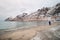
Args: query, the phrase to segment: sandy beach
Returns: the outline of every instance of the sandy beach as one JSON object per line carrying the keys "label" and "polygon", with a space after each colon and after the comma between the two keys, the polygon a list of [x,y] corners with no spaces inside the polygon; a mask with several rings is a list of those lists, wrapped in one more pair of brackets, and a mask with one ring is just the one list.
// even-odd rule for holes
{"label": "sandy beach", "polygon": [[58,23],[54,23],[51,25],[47,25],[35,27],[28,28],[20,30],[11,31],[4,34],[0,36],[0,40],[29,40],[34,37],[37,33],[37,32],[42,31],[48,30],[49,29],[53,27],[55,27],[59,24]]}

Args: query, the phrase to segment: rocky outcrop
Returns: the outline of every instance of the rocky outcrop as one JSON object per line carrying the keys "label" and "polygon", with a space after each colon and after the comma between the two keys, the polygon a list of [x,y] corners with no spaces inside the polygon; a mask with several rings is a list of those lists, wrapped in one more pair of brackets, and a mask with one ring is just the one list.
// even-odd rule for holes
{"label": "rocky outcrop", "polygon": [[6,19],[4,20],[7,21],[23,21],[23,18],[29,14],[25,13],[22,13],[24,14],[17,15],[15,18],[9,17]]}
{"label": "rocky outcrop", "polygon": [[14,21],[12,17],[7,17],[9,18],[5,19],[5,21]]}
{"label": "rocky outcrop", "polygon": [[43,7],[42,9],[38,9],[37,11],[32,13],[28,15],[26,14],[28,13],[25,13],[18,15],[14,18],[12,19],[13,18],[8,18],[5,20],[12,21],[37,21],[38,19],[38,21],[42,20],[46,20],[47,19],[48,21],[48,17],[51,17],[56,18],[52,16],[58,16],[60,12],[60,3],[59,3],[57,4],[53,7],[44,7],[46,8]]}

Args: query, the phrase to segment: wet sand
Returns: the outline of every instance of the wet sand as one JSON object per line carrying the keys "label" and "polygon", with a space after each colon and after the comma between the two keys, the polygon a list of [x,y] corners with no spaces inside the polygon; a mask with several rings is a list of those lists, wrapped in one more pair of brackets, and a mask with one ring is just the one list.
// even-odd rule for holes
{"label": "wet sand", "polygon": [[53,24],[49,26],[50,25],[47,25],[35,27],[28,28],[20,30],[11,31],[4,34],[0,36],[0,40],[29,40],[34,37],[37,33],[37,32],[46,30],[52,28],[50,27],[54,27],[58,25],[58,23],[53,23]]}

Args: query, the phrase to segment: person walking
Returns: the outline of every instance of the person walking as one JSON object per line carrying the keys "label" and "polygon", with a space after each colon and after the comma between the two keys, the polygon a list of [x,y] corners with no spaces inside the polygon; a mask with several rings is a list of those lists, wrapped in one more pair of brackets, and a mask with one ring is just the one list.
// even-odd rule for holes
{"label": "person walking", "polygon": [[50,26],[51,24],[51,17],[48,17],[48,22]]}
{"label": "person walking", "polygon": [[51,25],[51,21],[49,21],[49,25]]}

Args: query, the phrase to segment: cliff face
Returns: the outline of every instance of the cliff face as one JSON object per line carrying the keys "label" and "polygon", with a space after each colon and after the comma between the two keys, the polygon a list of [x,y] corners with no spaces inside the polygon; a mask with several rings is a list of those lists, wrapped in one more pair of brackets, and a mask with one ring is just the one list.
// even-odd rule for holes
{"label": "cliff face", "polygon": [[7,18],[6,21],[37,21],[38,19],[38,21],[42,20],[46,20],[47,19],[48,21],[48,15],[49,17],[56,16],[57,14],[57,17],[60,12],[60,3],[59,3],[57,4],[53,7],[49,8],[48,7],[40,9],[39,9],[35,12],[32,13],[28,15],[27,13],[23,13],[21,16],[21,14],[16,16],[15,18]]}

